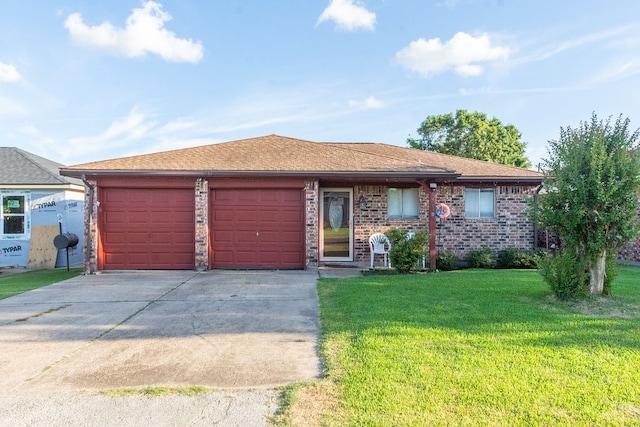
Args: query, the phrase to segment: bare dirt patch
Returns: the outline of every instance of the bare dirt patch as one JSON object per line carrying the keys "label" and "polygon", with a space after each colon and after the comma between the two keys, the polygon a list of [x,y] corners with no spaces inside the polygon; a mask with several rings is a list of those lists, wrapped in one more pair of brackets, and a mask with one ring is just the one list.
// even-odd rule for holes
{"label": "bare dirt patch", "polygon": [[284,425],[294,427],[300,426],[309,427],[318,427],[326,424],[329,420],[325,417],[336,414],[339,402],[336,396],[336,391],[335,384],[329,380],[322,380],[316,382],[304,384],[294,389],[290,398],[290,404],[284,412],[275,416],[272,420],[272,424],[279,425]]}

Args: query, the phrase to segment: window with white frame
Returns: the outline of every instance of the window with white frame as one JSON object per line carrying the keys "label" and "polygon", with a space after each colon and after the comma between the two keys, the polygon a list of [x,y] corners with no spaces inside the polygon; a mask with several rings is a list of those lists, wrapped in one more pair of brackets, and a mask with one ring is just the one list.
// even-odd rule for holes
{"label": "window with white frame", "polygon": [[29,195],[24,193],[2,193],[0,196],[2,203],[2,210],[0,214],[0,237],[4,239],[26,239],[30,237],[30,222]]}
{"label": "window with white frame", "polygon": [[495,194],[494,189],[476,188],[465,188],[465,218],[495,218]]}
{"label": "window with white frame", "polygon": [[418,188],[388,188],[388,218],[417,218],[419,215],[419,197]]}

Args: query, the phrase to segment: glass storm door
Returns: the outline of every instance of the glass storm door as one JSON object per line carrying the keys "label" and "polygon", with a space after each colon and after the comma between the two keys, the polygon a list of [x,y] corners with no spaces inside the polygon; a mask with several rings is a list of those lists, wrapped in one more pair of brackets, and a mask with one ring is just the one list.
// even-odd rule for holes
{"label": "glass storm door", "polygon": [[320,255],[320,260],[349,261],[353,261],[352,198],[352,189],[333,189],[329,188],[321,190],[321,221],[320,238],[321,242]]}

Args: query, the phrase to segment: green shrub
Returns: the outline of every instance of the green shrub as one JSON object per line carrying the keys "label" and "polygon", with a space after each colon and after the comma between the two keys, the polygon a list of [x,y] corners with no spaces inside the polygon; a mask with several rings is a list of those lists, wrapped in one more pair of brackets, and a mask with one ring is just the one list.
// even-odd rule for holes
{"label": "green shrub", "polygon": [[410,238],[407,231],[403,229],[393,228],[385,232],[391,243],[391,248],[389,253],[389,257],[392,267],[399,273],[403,274],[408,273],[417,267],[419,262],[426,253],[426,244],[429,234],[427,230],[421,230],[417,232]]}
{"label": "green shrub", "polygon": [[564,251],[556,256],[550,256],[543,258],[539,265],[539,271],[543,278],[549,285],[555,296],[561,299],[584,297],[589,294],[589,274],[584,261],[578,260],[574,254],[570,251]]}
{"label": "green shrub", "polygon": [[437,253],[436,262],[436,269],[443,271],[449,271],[454,270],[458,268],[459,259],[457,255],[451,252],[447,251],[441,251]]}
{"label": "green shrub", "polygon": [[528,250],[516,248],[507,248],[498,252],[497,263],[498,268],[519,269],[534,269],[538,267],[538,264],[543,256],[545,250]]}
{"label": "green shrub", "polygon": [[486,248],[470,251],[467,255],[466,260],[470,268],[494,268],[496,263],[493,253],[490,249]]}

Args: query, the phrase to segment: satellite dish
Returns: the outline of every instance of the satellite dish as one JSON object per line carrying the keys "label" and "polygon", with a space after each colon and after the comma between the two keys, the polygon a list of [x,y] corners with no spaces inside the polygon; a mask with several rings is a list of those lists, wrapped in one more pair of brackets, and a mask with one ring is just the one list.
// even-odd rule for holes
{"label": "satellite dish", "polygon": [[449,206],[443,203],[440,203],[435,206],[435,214],[437,218],[445,219],[446,218],[450,216],[451,212]]}

